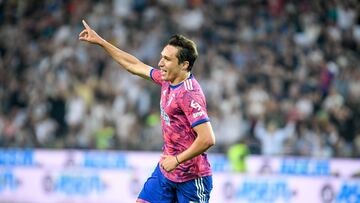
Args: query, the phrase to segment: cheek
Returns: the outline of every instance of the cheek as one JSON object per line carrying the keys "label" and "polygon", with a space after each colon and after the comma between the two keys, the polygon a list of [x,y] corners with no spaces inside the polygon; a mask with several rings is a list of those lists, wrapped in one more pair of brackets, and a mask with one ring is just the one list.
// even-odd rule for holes
{"label": "cheek", "polygon": [[173,64],[171,62],[167,62],[166,64],[165,62],[165,67],[167,68],[167,72],[173,72],[174,68]]}
{"label": "cheek", "polygon": [[172,76],[177,74],[177,70],[173,67],[169,69],[168,68],[168,73],[171,77]]}
{"label": "cheek", "polygon": [[173,63],[171,61],[167,61],[166,63],[165,61],[165,65],[169,68],[171,69],[173,67]]}

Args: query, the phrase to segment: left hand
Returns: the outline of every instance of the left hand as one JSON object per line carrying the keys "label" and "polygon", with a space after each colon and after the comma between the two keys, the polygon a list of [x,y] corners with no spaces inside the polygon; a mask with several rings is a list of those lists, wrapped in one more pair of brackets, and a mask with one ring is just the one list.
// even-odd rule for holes
{"label": "left hand", "polygon": [[86,20],[82,20],[83,25],[85,28],[79,35],[79,40],[88,42],[100,45],[103,40],[89,25],[84,21]]}
{"label": "left hand", "polygon": [[170,172],[172,171],[179,165],[177,161],[175,156],[169,155],[162,155],[163,160],[160,163],[160,165],[165,171]]}

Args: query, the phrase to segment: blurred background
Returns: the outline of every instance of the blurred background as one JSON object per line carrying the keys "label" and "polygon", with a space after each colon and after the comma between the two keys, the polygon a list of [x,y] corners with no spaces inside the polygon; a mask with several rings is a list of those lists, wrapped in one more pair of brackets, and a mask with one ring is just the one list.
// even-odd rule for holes
{"label": "blurred background", "polygon": [[[83,28],[82,18],[104,38],[123,50],[133,54],[146,63],[156,68],[163,47],[171,35],[180,33],[194,40],[198,44],[199,57],[193,70],[194,75],[200,83],[207,98],[208,111],[218,143],[209,151],[215,175],[213,202],[360,202],[360,160],[360,4],[355,0],[252,0],[46,0],[0,0],[0,148],[0,180],[0,202],[134,202],[138,188],[126,193],[127,184],[141,186],[159,158],[162,145],[159,109],[159,87],[153,83],[131,75],[120,68],[100,47],[78,41],[78,35]],[[33,183],[40,185],[38,193],[31,193]],[[149,166],[135,163],[152,160]],[[129,179],[143,176],[142,180]],[[85,187],[80,193],[77,186]],[[131,175],[135,171],[142,171],[137,175]],[[90,173],[89,177],[77,176]]]}

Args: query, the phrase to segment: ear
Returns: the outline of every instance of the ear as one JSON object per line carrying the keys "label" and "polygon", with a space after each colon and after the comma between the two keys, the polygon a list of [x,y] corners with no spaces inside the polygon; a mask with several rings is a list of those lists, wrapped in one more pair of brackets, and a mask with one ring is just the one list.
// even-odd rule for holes
{"label": "ear", "polygon": [[189,66],[189,62],[188,61],[184,61],[182,64],[182,70],[187,71]]}

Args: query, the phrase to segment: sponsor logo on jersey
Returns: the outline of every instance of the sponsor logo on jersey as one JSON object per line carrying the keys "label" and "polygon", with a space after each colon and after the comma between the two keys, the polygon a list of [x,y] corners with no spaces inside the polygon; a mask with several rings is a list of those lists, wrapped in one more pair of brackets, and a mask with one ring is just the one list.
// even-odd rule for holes
{"label": "sponsor logo on jersey", "polygon": [[195,118],[202,116],[203,114],[204,116],[204,112],[202,111],[198,112],[192,114],[194,119]]}
{"label": "sponsor logo on jersey", "polygon": [[160,107],[161,115],[161,117],[169,127],[170,124],[170,118],[169,117],[162,107]]}
{"label": "sponsor logo on jersey", "polygon": [[204,115],[204,110],[203,112],[199,103],[193,100],[192,99],[190,106],[198,111],[198,112],[192,114],[194,118],[200,117],[200,116]]}
{"label": "sponsor logo on jersey", "polygon": [[190,106],[193,108],[199,110],[197,111],[201,111],[201,108],[200,104],[193,100],[192,99]]}

